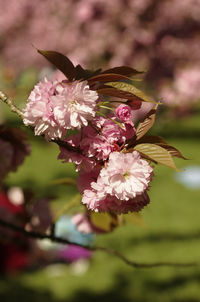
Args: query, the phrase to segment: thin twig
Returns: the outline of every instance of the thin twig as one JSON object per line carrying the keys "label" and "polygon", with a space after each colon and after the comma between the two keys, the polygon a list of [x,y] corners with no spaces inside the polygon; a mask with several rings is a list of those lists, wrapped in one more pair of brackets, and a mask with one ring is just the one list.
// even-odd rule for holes
{"label": "thin twig", "polygon": [[20,109],[15,106],[13,102],[6,94],[1,91],[0,92],[0,100],[9,106],[12,112],[16,113],[19,117],[23,119],[24,117],[23,113]]}
{"label": "thin twig", "polygon": [[51,142],[55,143],[61,147],[63,147],[67,150],[73,152],[79,153],[79,154],[81,153],[81,149],[70,145],[67,141],[62,141],[58,139],[54,140],[51,140]]}
{"label": "thin twig", "polygon": [[39,232],[32,231],[28,231],[21,227],[9,222],[0,219],[0,226],[9,229],[11,229],[24,235],[25,236],[40,240],[47,239],[51,240],[53,242],[63,244],[71,244],[85,248],[92,251],[102,251],[113,255],[117,257],[130,266],[137,268],[151,268],[164,266],[177,267],[187,267],[196,266],[200,264],[200,263],[196,262],[183,263],[171,262],[166,262],[144,263],[140,263],[130,260],[127,258],[122,254],[115,250],[106,247],[94,246],[96,247],[91,246],[78,244],[79,243],[69,241],[69,240],[58,237],[55,236],[54,232],[51,232],[51,234],[43,234]]}

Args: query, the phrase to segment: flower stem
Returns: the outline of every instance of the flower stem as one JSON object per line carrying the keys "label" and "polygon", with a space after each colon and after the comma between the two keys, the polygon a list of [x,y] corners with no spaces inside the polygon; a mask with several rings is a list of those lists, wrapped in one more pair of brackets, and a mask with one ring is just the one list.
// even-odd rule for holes
{"label": "flower stem", "polygon": [[120,128],[122,128],[122,124],[113,119],[108,117],[104,114],[102,112],[96,111],[97,114],[106,118],[117,124]]}
{"label": "flower stem", "polygon": [[107,109],[113,111],[114,111],[114,109],[110,107],[102,105],[98,106],[101,108]]}

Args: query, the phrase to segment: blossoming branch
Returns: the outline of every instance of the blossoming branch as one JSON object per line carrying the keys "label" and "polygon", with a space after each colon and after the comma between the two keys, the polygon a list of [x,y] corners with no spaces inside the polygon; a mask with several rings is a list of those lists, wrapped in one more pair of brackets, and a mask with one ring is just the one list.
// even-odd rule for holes
{"label": "blossoming branch", "polygon": [[[185,158],[176,148],[167,144],[161,137],[146,135],[154,123],[157,110],[159,103],[151,99],[135,86],[136,77],[142,73],[128,66],[122,66],[103,71],[100,69],[95,71],[85,70],[79,65],[75,66],[67,57],[57,52],[39,50],[39,52],[59,70],[63,73],[63,76],[55,77],[51,79],[46,78],[38,83],[33,89],[23,112],[23,117],[24,124],[33,128],[35,135],[43,135],[46,140],[55,142],[59,145],[60,151],[58,158],[64,163],[71,162],[75,164],[78,175],[77,185],[82,196],[80,201],[85,207],[85,218],[88,223],[92,223],[91,217],[93,212],[108,214],[112,225],[115,216],[115,225],[119,223],[118,214],[124,214],[141,211],[149,202],[148,190],[153,176],[153,165],[158,163],[176,169],[173,157]],[[135,128],[133,121],[134,112],[141,107],[142,102],[150,102],[155,106]]]}

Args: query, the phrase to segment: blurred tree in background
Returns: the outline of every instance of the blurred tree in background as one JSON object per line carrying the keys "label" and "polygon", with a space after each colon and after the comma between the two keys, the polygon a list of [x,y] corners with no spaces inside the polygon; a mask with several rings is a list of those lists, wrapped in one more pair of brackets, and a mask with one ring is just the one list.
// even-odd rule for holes
{"label": "blurred tree in background", "polygon": [[69,56],[74,63],[78,63],[91,67],[124,65],[130,65],[140,70],[147,70],[148,87],[157,98],[161,98],[168,106],[177,107],[183,111],[192,107],[199,99],[200,75],[199,52],[200,42],[199,38],[200,30],[200,6],[198,0],[165,0],[161,1],[153,0],[120,0],[116,1],[94,0],[65,1],[61,0],[36,1],[23,0],[17,1],[13,0],[5,3],[1,0],[0,5],[2,9],[0,21],[0,39],[1,61],[7,69],[9,65],[13,73],[18,73],[28,67],[41,67],[44,62],[36,56],[32,45],[38,48],[59,50]]}
{"label": "blurred tree in background", "polygon": [[[62,213],[70,216],[61,216],[56,233],[68,239],[70,229],[71,238],[88,242],[97,240],[97,244],[113,248],[136,262],[199,262],[199,238],[200,229],[199,224],[200,207],[199,202],[200,182],[199,169],[200,128],[199,117],[200,81],[200,0],[119,0],[115,1],[95,0],[34,0],[11,0],[7,2],[0,0],[0,88],[15,100],[21,109],[35,83],[45,75],[52,76],[55,71],[41,56],[37,55],[35,48],[57,50],[67,55],[75,65],[79,63],[88,68],[97,69],[102,65],[104,69],[119,65],[128,65],[139,70],[145,70],[145,88],[155,99],[165,103],[161,107],[158,116],[159,121],[150,134],[168,137],[168,142],[181,150],[190,160],[186,162],[178,162],[178,166],[186,170],[181,176],[166,168],[154,169],[156,174],[150,194],[152,202],[142,211],[142,218],[136,214],[123,226],[106,235],[98,235],[98,239],[85,237],[81,238],[70,218],[74,213],[70,206],[71,202],[76,204],[77,190],[72,184],[76,182],[75,168],[71,165],[67,166],[57,161],[58,151],[54,145],[34,136],[30,130],[26,130],[31,146],[31,154],[17,171],[8,175],[1,186],[0,201],[0,217],[26,228],[27,232],[33,230],[46,232],[47,228],[52,221],[52,213],[58,216]],[[200,278],[200,267],[182,268],[161,267],[136,270],[123,264],[114,256],[73,248],[67,250],[46,241],[36,241],[12,231],[1,228],[0,260],[0,301],[50,301],[54,302],[100,300],[109,301],[113,298],[117,301],[156,302],[200,302],[199,282]],[[8,135],[0,138],[0,163],[3,168],[0,172],[3,178],[11,167],[11,162],[17,163],[16,151],[20,156],[30,153],[29,145],[19,146],[19,150],[12,149],[12,138]],[[21,127],[19,119],[4,105],[0,104],[0,121],[15,127]],[[134,119],[138,120],[152,106],[145,102],[140,110],[135,111]],[[76,259],[85,259],[76,264]],[[140,88],[141,82],[135,84]],[[177,118],[184,116],[183,120]]]}

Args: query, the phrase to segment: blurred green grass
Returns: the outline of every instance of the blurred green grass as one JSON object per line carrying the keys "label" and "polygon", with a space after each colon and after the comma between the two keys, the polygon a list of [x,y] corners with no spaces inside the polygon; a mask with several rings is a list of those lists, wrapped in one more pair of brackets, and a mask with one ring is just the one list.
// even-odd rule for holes
{"label": "blurred green grass", "polygon": [[[0,280],[0,301],[37,301],[60,302],[69,301],[73,302],[84,301],[125,301],[143,302],[200,301],[200,267],[184,268],[174,268],[164,267],[148,269],[135,269],[126,265],[120,260],[111,255],[101,252],[95,252],[88,270],[84,275],[74,276],[69,265],[55,265],[36,271],[28,272]],[[199,261],[200,247],[200,190],[190,190],[175,182],[175,171],[160,166],[155,168],[155,175],[150,192],[151,204],[142,211],[142,215],[145,226],[127,225],[119,228],[110,234],[98,236],[97,244],[114,248],[133,260],[146,263],[163,261],[188,262]],[[35,137],[27,130],[30,137],[32,151],[31,155],[26,159],[25,164],[18,169],[17,173],[11,173],[5,182],[9,185],[14,186],[18,185],[24,188],[32,188],[38,196],[48,194],[56,197],[56,208],[62,205],[70,200],[76,191],[74,187],[53,185],[52,181],[59,178],[68,177],[76,178],[76,173],[72,165],[67,165],[57,161],[58,149],[54,144],[44,143],[43,139]],[[200,165],[200,159],[199,155],[200,143],[198,134],[200,134],[199,113],[184,120],[176,121],[168,121],[168,129],[167,122],[162,122],[155,127],[154,134],[164,135],[168,143],[178,148],[190,160],[186,161],[180,160],[176,161],[178,167],[183,168],[189,165]],[[11,114],[8,119],[8,124],[19,125],[18,120]]]}

